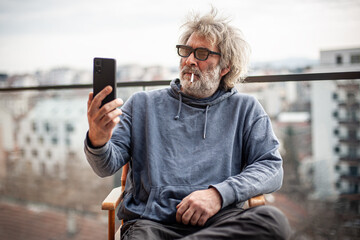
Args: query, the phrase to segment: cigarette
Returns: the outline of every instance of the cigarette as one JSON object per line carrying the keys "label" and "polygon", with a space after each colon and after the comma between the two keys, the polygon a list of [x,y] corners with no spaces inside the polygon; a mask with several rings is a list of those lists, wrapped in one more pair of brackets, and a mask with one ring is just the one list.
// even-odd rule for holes
{"label": "cigarette", "polygon": [[194,73],[192,73],[191,78],[191,83],[193,83],[194,77]]}

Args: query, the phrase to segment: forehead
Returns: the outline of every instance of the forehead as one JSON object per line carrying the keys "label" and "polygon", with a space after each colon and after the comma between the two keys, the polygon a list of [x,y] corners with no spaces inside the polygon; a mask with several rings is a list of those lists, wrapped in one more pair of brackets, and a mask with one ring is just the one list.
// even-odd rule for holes
{"label": "forehead", "polygon": [[200,35],[195,32],[196,33],[192,33],[190,37],[186,43],[186,45],[190,46],[194,48],[203,47],[207,48],[210,50],[214,51],[218,51],[218,49],[216,45],[212,43],[212,41],[204,36]]}

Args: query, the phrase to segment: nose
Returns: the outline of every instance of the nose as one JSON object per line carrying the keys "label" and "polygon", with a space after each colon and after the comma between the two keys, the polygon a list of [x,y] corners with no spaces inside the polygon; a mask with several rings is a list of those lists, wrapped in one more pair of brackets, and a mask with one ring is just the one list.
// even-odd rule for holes
{"label": "nose", "polygon": [[194,55],[196,53],[192,52],[186,59],[185,61],[186,65],[191,66],[197,66],[197,60]]}

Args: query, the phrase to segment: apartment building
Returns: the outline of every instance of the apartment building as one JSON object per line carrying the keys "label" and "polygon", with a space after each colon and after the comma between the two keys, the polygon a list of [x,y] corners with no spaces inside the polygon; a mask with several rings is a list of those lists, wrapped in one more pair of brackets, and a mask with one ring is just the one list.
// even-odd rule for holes
{"label": "apartment building", "polygon": [[[347,197],[351,200],[349,204],[359,212],[360,191],[359,187],[360,183],[360,79],[356,80],[318,81],[312,82],[312,123],[313,145],[313,158],[315,163],[314,170],[314,177],[315,191],[314,198],[330,198],[330,199]],[[320,52],[320,65],[314,69],[317,72],[327,72],[360,71],[360,48],[352,48],[350,49],[345,49],[325,50]]]}

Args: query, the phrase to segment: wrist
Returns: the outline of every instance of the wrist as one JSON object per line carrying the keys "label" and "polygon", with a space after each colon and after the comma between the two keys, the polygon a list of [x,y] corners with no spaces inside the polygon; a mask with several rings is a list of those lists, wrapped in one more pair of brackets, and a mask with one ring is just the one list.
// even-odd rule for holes
{"label": "wrist", "polygon": [[207,189],[209,189],[211,191],[214,196],[214,197],[216,200],[220,205],[220,207],[222,206],[222,202],[223,202],[221,194],[219,192],[215,187],[211,186]]}
{"label": "wrist", "polygon": [[106,143],[104,144],[99,144],[91,140],[90,133],[90,131],[87,132],[87,138],[86,136],[88,146],[91,148],[94,148],[95,149],[103,147]]}

